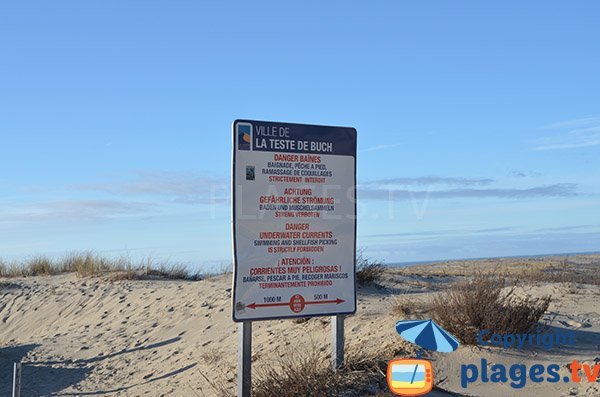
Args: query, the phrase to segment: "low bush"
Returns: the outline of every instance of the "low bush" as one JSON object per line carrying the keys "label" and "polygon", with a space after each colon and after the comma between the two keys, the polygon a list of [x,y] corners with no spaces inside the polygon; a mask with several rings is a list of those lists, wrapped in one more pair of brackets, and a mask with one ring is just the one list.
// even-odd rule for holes
{"label": "low bush", "polygon": [[358,252],[356,259],[356,280],[359,285],[366,285],[379,282],[381,280],[385,270],[385,267],[382,262],[372,260],[364,257],[363,252]]}
{"label": "low bush", "polygon": [[508,287],[507,278],[496,274],[478,273],[466,282],[459,282],[454,284],[446,291],[435,296],[432,301],[432,316],[439,324],[466,344],[476,344],[477,333],[481,330],[489,330],[493,333],[501,334],[516,333],[528,333],[536,330],[541,318],[548,308],[550,303],[550,296],[540,298],[515,296],[515,287]]}
{"label": "low bush", "polygon": [[400,295],[393,298],[391,302],[391,314],[397,319],[405,319],[414,318],[423,314],[428,311],[427,305],[422,302],[417,300],[413,297]]}
{"label": "low bush", "polygon": [[[332,368],[328,349],[313,345],[292,348],[284,348],[276,352],[274,360],[265,360],[259,359],[253,364],[252,395],[256,397],[288,396],[307,397],[354,397],[370,395],[389,395],[386,378],[387,362],[395,356],[406,357],[414,355],[414,351],[409,351],[397,347],[383,346],[377,351],[369,351],[364,348],[348,349],[343,368],[336,371]],[[235,396],[233,387],[235,383],[235,368],[216,370],[220,375],[211,377],[199,371],[214,395],[229,397]]]}
{"label": "low bush", "polygon": [[255,397],[289,396],[312,397],[353,396],[363,396],[375,390],[387,390],[385,374],[389,358],[384,354],[370,354],[363,351],[359,352],[349,352],[343,368],[337,371],[333,370],[326,350],[313,347],[279,355],[279,360],[258,365],[252,390]]}

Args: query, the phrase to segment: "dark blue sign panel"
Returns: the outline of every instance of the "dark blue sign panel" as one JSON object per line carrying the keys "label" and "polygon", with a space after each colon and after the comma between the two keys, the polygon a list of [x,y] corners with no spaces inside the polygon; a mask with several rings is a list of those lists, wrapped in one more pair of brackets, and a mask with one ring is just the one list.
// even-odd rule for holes
{"label": "dark blue sign panel", "polygon": [[237,120],[235,124],[238,136],[238,150],[245,150],[293,153],[306,153],[356,156],[356,132],[355,128],[285,123],[281,123],[261,121]]}

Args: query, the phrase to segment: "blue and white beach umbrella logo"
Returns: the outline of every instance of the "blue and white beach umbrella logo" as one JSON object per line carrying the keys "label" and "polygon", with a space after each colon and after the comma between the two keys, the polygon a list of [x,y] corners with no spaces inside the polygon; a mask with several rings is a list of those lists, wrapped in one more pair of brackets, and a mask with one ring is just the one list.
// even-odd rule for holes
{"label": "blue and white beach umbrella logo", "polygon": [[396,322],[396,330],[404,339],[417,345],[426,350],[441,352],[453,352],[458,348],[459,342],[456,338],[439,326],[432,320],[404,320]]}

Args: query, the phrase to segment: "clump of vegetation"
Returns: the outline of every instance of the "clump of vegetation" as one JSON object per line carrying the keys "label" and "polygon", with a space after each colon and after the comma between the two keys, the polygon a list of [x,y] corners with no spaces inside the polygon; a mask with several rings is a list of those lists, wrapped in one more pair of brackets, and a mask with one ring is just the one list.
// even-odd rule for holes
{"label": "clump of vegetation", "polygon": [[91,252],[81,252],[67,255],[62,261],[62,268],[63,272],[76,272],[81,277],[89,276],[111,271],[119,271],[124,269],[128,265],[127,260],[123,258],[112,260],[105,258]]}
{"label": "clump of vegetation", "polygon": [[253,383],[253,396],[260,397],[282,396],[286,395],[320,397],[343,396],[361,396],[375,391],[386,390],[387,386],[385,374],[389,357],[384,354],[373,354],[363,351],[349,352],[343,368],[337,371],[333,371],[326,349],[320,349],[316,347],[280,354],[278,360],[257,365],[255,379]]}
{"label": "clump of vegetation", "polygon": [[57,273],[57,270],[51,260],[41,256],[30,259],[26,265],[26,273],[34,275],[48,275]]}
{"label": "clump of vegetation", "polygon": [[210,271],[202,275],[205,279],[214,281],[216,278],[220,276],[229,274],[230,276],[233,272],[233,265],[231,264],[221,264]]}
{"label": "clump of vegetation", "polygon": [[364,257],[363,252],[358,252],[356,259],[356,280],[358,284],[363,286],[381,281],[385,270],[385,267],[382,262],[369,259]]}
{"label": "clump of vegetation", "polygon": [[202,274],[198,272],[192,273],[188,270],[187,266],[180,264],[162,264],[158,266],[147,266],[145,269],[146,275],[158,277],[162,278],[175,279],[198,280],[204,279],[203,278]]}
{"label": "clump of vegetation", "polygon": [[191,272],[184,264],[170,263],[156,263],[149,258],[136,264],[128,258],[122,257],[114,259],[103,257],[92,252],[76,252],[59,259],[52,259],[41,255],[20,263],[15,262],[8,264],[0,260],[0,277],[16,277],[43,276],[74,272],[80,277],[103,275],[108,275],[111,280],[129,280],[153,277],[188,280],[201,280],[204,276],[199,272]]}
{"label": "clump of vegetation", "polygon": [[25,276],[48,275],[57,274],[61,272],[58,266],[49,258],[41,256],[36,256],[21,263],[7,263],[0,260],[0,277],[16,277]]}
{"label": "clump of vegetation", "polygon": [[550,296],[538,298],[532,297],[522,297],[515,295],[515,288],[508,286],[507,278],[497,274],[485,273],[477,273],[474,277],[465,282],[458,282],[454,284],[446,291],[434,297],[431,310],[432,316],[439,324],[466,344],[477,344],[476,335],[481,330],[489,330],[493,333],[501,334],[514,333],[525,333],[535,331],[543,314],[547,311],[550,303]]}
{"label": "clump of vegetation", "polygon": [[[415,353],[399,349],[395,350],[389,346],[378,351],[368,351],[363,348],[348,350],[343,368],[334,371],[329,358],[328,350],[313,345],[299,347],[292,349],[286,348],[275,354],[278,359],[265,361],[259,360],[254,364],[252,384],[252,395],[256,397],[288,396],[309,397],[347,397],[371,395],[386,395],[389,390],[387,386],[386,373],[388,361],[395,356],[409,356]],[[235,396],[232,382],[236,379],[228,376],[232,374],[232,369],[222,373],[217,377],[209,377],[200,371],[200,374],[216,394],[225,397],[231,397]]]}
{"label": "clump of vegetation", "polygon": [[395,318],[402,319],[413,318],[422,314],[427,311],[427,307],[422,303],[408,297],[404,296],[400,296],[394,298],[391,305],[391,313]]}
{"label": "clump of vegetation", "polygon": [[212,365],[218,365],[224,359],[224,355],[222,351],[216,348],[212,348],[212,349],[205,350],[200,356],[204,362],[209,364]]}
{"label": "clump of vegetation", "polygon": [[14,274],[15,270],[14,266],[0,259],[0,277],[14,277],[18,274]]}
{"label": "clump of vegetation", "polygon": [[594,261],[585,264],[581,263],[572,263],[565,259],[560,266],[556,266],[544,268],[539,268],[523,271],[520,278],[535,282],[546,282],[572,284],[579,284],[600,285],[600,261]]}

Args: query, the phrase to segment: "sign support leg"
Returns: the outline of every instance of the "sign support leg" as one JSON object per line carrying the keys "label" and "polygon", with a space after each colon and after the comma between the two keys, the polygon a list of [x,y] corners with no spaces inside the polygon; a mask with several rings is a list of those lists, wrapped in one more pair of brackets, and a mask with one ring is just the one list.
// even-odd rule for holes
{"label": "sign support leg", "polygon": [[251,345],[252,341],[252,322],[249,321],[240,323],[238,327],[239,336],[238,368],[237,397],[250,397],[251,393],[251,361],[252,349]]}
{"label": "sign support leg", "polygon": [[343,368],[344,358],[344,317],[339,315],[331,317],[332,335],[332,351],[331,358],[334,371]]}
{"label": "sign support leg", "polygon": [[14,365],[13,382],[12,397],[20,397],[21,395],[21,376],[22,364],[19,362],[15,362]]}

